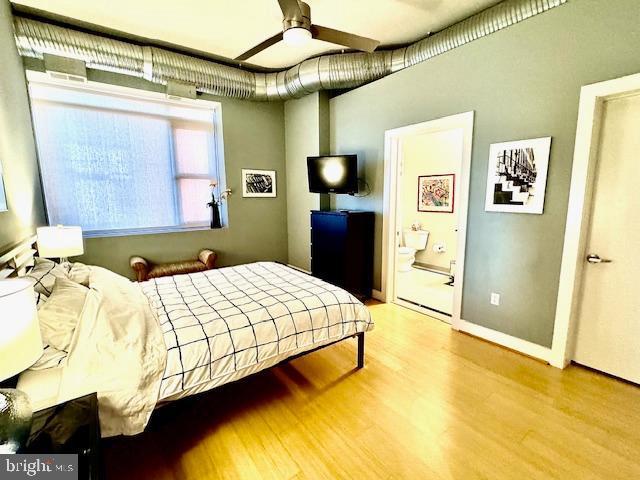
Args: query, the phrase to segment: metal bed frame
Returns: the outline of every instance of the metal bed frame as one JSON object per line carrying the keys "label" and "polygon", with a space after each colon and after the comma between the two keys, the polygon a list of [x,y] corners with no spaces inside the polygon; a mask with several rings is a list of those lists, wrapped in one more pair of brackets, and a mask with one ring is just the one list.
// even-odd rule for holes
{"label": "metal bed frame", "polygon": [[359,369],[364,367],[365,339],[365,333],[361,332],[348,337],[342,338],[328,344],[320,346],[315,348],[295,355],[287,358],[270,368],[276,367],[285,363],[289,362],[298,358],[333,345],[348,339],[352,338],[357,337],[357,368]]}

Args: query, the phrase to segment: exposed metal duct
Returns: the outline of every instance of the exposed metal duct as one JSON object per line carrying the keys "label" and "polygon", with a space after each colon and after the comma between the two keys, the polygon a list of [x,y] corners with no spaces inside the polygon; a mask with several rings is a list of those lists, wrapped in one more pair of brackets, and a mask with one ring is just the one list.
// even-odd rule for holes
{"label": "exposed metal duct", "polygon": [[144,78],[152,82],[165,85],[169,82],[178,82],[195,85],[198,91],[216,95],[249,100],[284,100],[301,97],[320,90],[354,88],[416,64],[566,3],[568,0],[506,0],[414,44],[394,50],[369,53],[350,53],[326,55],[306,60],[286,70],[270,73],[255,72],[193,57],[154,47],[137,45],[21,17],[15,17],[14,22],[16,43],[21,56],[42,58],[45,53],[84,61],[87,67]]}

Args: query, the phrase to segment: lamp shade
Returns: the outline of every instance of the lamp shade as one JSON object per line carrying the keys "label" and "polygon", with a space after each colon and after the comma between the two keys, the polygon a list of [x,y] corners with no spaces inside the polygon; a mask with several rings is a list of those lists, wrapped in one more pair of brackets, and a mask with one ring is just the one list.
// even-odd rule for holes
{"label": "lamp shade", "polygon": [[81,227],[71,226],[63,226],[59,225],[54,227],[41,227],[37,228],[37,242],[39,255],[44,258],[64,258],[84,254],[82,232]]}
{"label": "lamp shade", "polygon": [[0,280],[0,381],[11,377],[23,371],[35,363],[42,354],[43,350],[37,313],[33,283],[25,279],[10,279],[8,280]]}

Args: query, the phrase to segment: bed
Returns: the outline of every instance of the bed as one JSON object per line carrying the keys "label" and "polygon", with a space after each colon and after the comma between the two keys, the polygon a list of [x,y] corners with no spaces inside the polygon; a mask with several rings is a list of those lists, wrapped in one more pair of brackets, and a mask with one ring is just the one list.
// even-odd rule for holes
{"label": "bed", "polygon": [[[356,337],[358,346],[358,367],[362,367],[364,360],[364,334],[374,328],[368,309],[347,291],[289,267],[275,262],[258,262],[196,273],[164,277],[136,284],[103,268],[77,264],[66,267],[66,274],[57,266],[51,267],[53,273],[73,279],[74,272],[81,272],[86,288],[86,297],[66,350],[42,367],[37,364],[20,376],[18,387],[29,394],[36,409],[94,391],[98,391],[100,419],[103,436],[134,435],[143,431],[154,409],[165,403],[206,391],[343,340]],[[37,288],[54,300],[60,300],[59,288],[67,279],[36,278],[47,261],[34,259],[31,237],[0,258],[2,276],[34,276]]]}

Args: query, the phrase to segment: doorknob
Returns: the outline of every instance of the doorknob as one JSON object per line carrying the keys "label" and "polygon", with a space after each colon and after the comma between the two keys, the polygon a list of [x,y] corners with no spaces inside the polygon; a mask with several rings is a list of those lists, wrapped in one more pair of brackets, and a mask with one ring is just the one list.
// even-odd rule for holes
{"label": "doorknob", "polygon": [[593,264],[606,263],[612,263],[612,260],[608,259],[602,259],[599,255],[595,254],[589,254],[586,259],[589,263]]}

